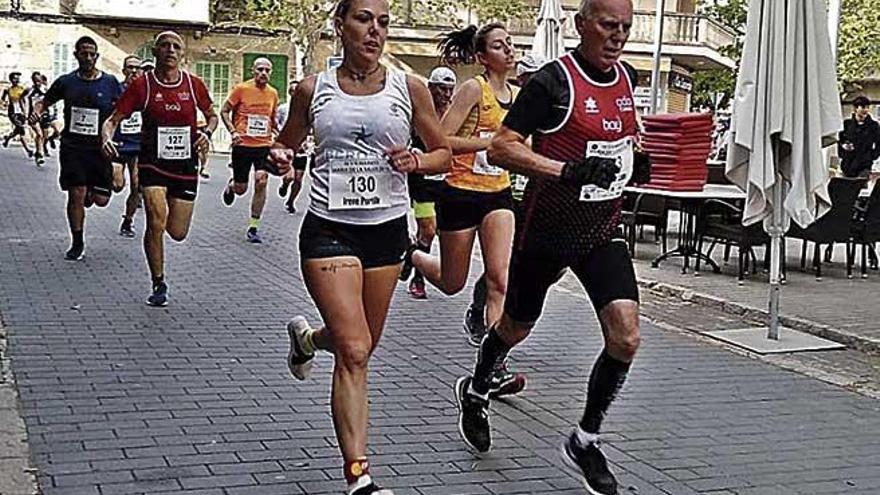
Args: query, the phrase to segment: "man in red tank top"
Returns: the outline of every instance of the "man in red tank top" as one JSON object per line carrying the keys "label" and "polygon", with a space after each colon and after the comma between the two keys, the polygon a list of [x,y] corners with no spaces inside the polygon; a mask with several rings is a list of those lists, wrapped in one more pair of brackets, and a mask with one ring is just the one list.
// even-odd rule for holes
{"label": "man in red tank top", "polygon": [[[563,463],[585,480],[589,494],[617,494],[617,483],[598,447],[599,428],[608,408],[621,387],[639,345],[638,289],[626,244],[618,236],[623,188],[627,183],[645,181],[646,160],[633,151],[637,141],[637,120],[633,100],[634,70],[619,59],[630,32],[633,15],[632,0],[584,0],[574,22],[582,41],[577,49],[542,67],[526,84],[489,148],[489,162],[531,177],[526,188],[517,225],[503,318],[483,338],[473,375],[460,378],[455,386],[460,410],[459,429],[465,442],[474,450],[485,451],[491,447],[488,402],[488,384],[494,367],[505,360],[511,348],[526,338],[541,315],[548,290],[557,281],[560,271],[570,268],[584,286],[600,320],[606,344],[591,372],[584,416],[563,445]],[[533,150],[525,142],[530,136],[533,140]]]}
{"label": "man in red tank top", "polygon": [[[177,241],[184,241],[189,231],[198,182],[198,151],[208,149],[211,136],[218,123],[207,88],[201,79],[180,69],[179,65],[184,56],[184,41],[180,35],[169,31],[157,35],[153,49],[156,62],[156,68],[131,82],[116,105],[115,110],[102,129],[103,152],[109,157],[118,157],[117,145],[112,140],[118,124],[139,110],[142,114],[141,150],[139,157],[139,181],[142,188],[147,220],[144,242],[144,248],[152,279],[152,290],[146,302],[152,306],[167,306],[168,287],[164,277],[164,232]],[[203,130],[197,127],[197,111],[204,115],[207,125]]]}

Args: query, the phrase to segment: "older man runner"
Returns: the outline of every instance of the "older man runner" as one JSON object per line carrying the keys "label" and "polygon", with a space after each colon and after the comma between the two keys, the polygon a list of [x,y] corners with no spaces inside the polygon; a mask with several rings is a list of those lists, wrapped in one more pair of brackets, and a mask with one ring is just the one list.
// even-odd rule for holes
{"label": "older man runner", "polygon": [[[201,79],[182,70],[180,66],[185,54],[185,45],[182,37],[173,31],[159,33],[154,42],[153,53],[156,58],[155,69],[134,80],[116,104],[116,108],[102,129],[103,151],[110,158],[120,154],[112,138],[119,124],[139,110],[142,114],[142,138],[138,172],[148,224],[144,235],[144,248],[152,280],[152,289],[146,304],[153,306],[166,306],[168,301],[168,286],[165,280],[164,247],[164,232],[176,241],[184,241],[189,231],[198,184],[197,167],[197,149],[209,147],[211,135],[218,123],[207,88]],[[204,130],[198,129],[195,122],[199,110],[208,122]]]}
{"label": "older man runner", "polygon": [[106,206],[110,200],[112,185],[112,165],[101,153],[100,128],[112,111],[114,101],[120,96],[120,87],[116,78],[97,69],[96,64],[99,56],[97,42],[92,38],[85,36],[75,42],[74,55],[79,66],[76,70],[57,79],[51,86],[43,98],[35,104],[30,116],[30,124],[38,124],[45,110],[63,99],[65,125],[62,135],[59,155],[60,165],[60,187],[68,194],[67,215],[72,237],[72,243],[64,258],[75,262],[83,257],[85,249],[83,233],[86,209],[92,205]]}
{"label": "older man runner", "polygon": [[[598,315],[605,343],[589,378],[585,411],[579,423],[561,447],[565,464],[582,476],[590,494],[618,494],[617,484],[598,445],[600,424],[625,379],[639,345],[639,296],[633,269],[625,242],[616,238],[621,215],[621,196],[624,185],[632,179],[636,169],[637,182],[644,181],[646,160],[636,160],[637,123],[632,94],[634,71],[619,60],[632,26],[633,10],[631,0],[583,0],[574,23],[582,41],[576,50],[541,68],[523,89],[489,148],[489,160],[533,177],[526,187],[510,271],[504,314],[482,342],[473,374],[459,379],[455,388],[460,411],[459,428],[466,443],[475,450],[487,451],[491,445],[488,405],[489,384],[495,365],[505,359],[511,348],[526,338],[539,318],[549,289],[560,271],[569,267],[583,284]],[[533,149],[525,144],[528,137],[533,136]]]}
{"label": "older man runner", "polygon": [[[137,209],[140,198],[137,162],[141,147],[141,139],[142,117],[140,112],[134,112],[130,118],[121,122],[114,137],[118,147],[119,156],[117,160],[127,169],[129,177],[129,193],[127,198],[122,222],[119,231],[120,235],[129,238],[135,238],[135,233],[132,225],[134,215]],[[138,56],[130,55],[123,60],[123,74],[125,79],[121,84],[123,92],[138,77],[142,74],[141,68],[142,62]],[[124,183],[124,171],[119,170],[120,176],[113,178]],[[113,173],[117,173],[116,168]]]}
{"label": "older man runner", "polygon": [[262,57],[255,60],[252,68],[253,78],[235,86],[223,106],[220,113],[223,122],[232,137],[232,161],[233,175],[223,193],[223,201],[228,207],[233,204],[235,196],[246,194],[251,167],[254,169],[254,191],[251,204],[251,216],[246,235],[248,242],[255,243],[263,243],[259,231],[261,217],[266,201],[266,191],[268,183],[268,171],[272,169],[267,160],[270,148],[274,140],[275,115],[279,104],[278,92],[268,84],[272,69],[271,61]]}

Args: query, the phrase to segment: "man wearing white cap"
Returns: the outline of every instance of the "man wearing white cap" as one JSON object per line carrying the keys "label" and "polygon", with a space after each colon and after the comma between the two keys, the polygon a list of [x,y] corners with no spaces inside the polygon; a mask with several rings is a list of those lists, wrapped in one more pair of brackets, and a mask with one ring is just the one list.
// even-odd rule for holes
{"label": "man wearing white cap", "polygon": [[[436,223],[435,202],[443,187],[443,175],[431,175],[409,174],[408,179],[409,189],[413,204],[414,215],[418,226],[417,241],[419,248],[426,252],[430,252],[430,248],[436,233]],[[433,69],[428,78],[428,88],[431,95],[438,118],[442,117],[449,105],[457,80],[456,74],[449,68],[441,66]],[[409,291],[412,297],[419,299],[426,298],[424,279],[421,273],[416,270],[409,284]],[[413,136],[413,147],[417,149],[425,149],[418,136]],[[405,280],[409,274],[405,273],[401,279]]]}

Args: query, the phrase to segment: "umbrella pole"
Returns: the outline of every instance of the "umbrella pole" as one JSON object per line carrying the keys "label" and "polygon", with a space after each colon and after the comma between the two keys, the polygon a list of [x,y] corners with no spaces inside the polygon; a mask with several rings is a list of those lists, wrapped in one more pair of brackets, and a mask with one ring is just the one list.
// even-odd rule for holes
{"label": "umbrella pole", "polygon": [[[771,238],[769,311],[770,315],[768,330],[768,339],[779,341],[779,304],[781,288],[780,283],[781,264],[782,258],[781,248],[783,232],[783,223],[782,219],[783,211],[783,176],[777,171],[774,184],[772,206],[773,210],[772,219],[772,224],[768,230]],[[779,140],[776,139],[773,146],[774,164],[777,170],[779,165]]]}

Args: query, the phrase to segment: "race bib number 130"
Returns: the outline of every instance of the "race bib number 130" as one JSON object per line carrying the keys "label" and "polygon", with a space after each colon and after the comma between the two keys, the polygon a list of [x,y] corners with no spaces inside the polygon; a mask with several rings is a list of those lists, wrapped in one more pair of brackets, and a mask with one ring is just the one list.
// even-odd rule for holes
{"label": "race bib number 130", "polygon": [[329,210],[370,210],[390,207],[391,182],[393,178],[390,166],[381,157],[371,157],[358,159],[330,160],[330,177]]}

